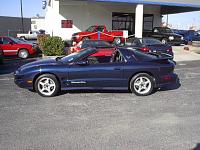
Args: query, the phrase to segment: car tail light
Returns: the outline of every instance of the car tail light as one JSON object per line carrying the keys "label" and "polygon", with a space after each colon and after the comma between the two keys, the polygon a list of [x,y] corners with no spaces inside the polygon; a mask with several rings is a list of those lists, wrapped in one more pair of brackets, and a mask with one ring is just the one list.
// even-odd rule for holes
{"label": "car tail light", "polygon": [[172,52],[172,48],[170,48],[166,51],[168,52]]}
{"label": "car tail light", "polygon": [[147,47],[143,47],[139,49],[143,52],[149,52],[151,50]]}
{"label": "car tail light", "polygon": [[171,81],[172,79],[173,78],[169,75],[167,75],[162,78],[166,81]]}

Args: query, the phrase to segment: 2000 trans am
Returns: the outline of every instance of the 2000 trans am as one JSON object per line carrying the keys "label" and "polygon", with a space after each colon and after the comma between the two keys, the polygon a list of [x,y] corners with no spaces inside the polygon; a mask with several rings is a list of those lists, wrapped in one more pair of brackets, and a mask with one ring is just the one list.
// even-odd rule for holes
{"label": "2000 trans am", "polygon": [[30,90],[34,90],[42,96],[49,97],[57,95],[60,91],[65,90],[79,90],[83,89],[90,90],[129,90],[139,96],[146,96],[152,93],[155,89],[165,87],[175,83],[177,79],[177,76],[174,72],[175,64],[171,61],[166,58],[161,58],[157,55],[145,54],[138,51],[121,48],[113,52],[112,56],[106,56],[96,55],[100,52],[97,49],[89,48],[84,50],[77,53],[73,53],[67,56],[41,60],[30,63],[23,66],[16,70],[14,74],[15,78],[15,82],[19,87],[26,88]]}

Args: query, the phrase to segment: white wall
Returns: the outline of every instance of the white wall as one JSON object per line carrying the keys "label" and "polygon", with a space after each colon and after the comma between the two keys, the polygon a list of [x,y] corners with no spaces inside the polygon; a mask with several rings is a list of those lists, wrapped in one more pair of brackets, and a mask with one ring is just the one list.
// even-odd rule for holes
{"label": "white wall", "polygon": [[[78,2],[80,3],[74,2],[63,2],[61,1],[59,6],[55,6],[55,4],[59,3],[59,1],[52,1],[53,5],[52,6],[47,8],[48,9],[46,15],[46,30],[51,34],[53,30],[53,34],[56,35],[60,36],[64,39],[71,39],[71,35],[76,32],[78,32],[87,29],[89,26],[98,24],[101,25],[106,25],[109,31],[110,30],[112,29],[112,12],[114,12],[135,13],[135,9],[136,5],[132,4],[120,3],[102,3]],[[156,16],[160,16],[160,7],[158,6],[149,5],[144,7],[144,14],[159,14]],[[61,28],[61,20],[73,20],[73,27],[72,29],[68,28]],[[154,21],[156,26],[160,25],[161,19],[160,17],[156,17],[155,16]],[[59,8],[59,12],[55,9],[55,8]],[[159,19],[159,21],[155,21],[155,20]]]}
{"label": "white wall", "polygon": [[32,31],[37,30],[37,31],[43,29],[41,30],[45,30],[45,19],[43,18],[31,18],[31,29]]}

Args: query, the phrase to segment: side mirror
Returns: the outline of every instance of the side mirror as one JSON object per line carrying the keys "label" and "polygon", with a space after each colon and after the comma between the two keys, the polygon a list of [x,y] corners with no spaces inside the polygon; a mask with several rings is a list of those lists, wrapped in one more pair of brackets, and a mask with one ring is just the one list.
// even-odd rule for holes
{"label": "side mirror", "polygon": [[85,66],[89,64],[88,61],[79,61],[75,63],[76,65]]}
{"label": "side mirror", "polygon": [[9,42],[9,44],[13,45],[14,43],[13,42]]}

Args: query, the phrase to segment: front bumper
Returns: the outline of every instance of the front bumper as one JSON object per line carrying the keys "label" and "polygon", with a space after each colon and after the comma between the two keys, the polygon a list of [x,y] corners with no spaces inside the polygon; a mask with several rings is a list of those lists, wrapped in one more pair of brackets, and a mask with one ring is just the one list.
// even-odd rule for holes
{"label": "front bumper", "polygon": [[21,88],[32,89],[33,89],[33,83],[31,82],[31,83],[27,81],[31,81],[33,81],[28,78],[22,75],[15,74],[17,73],[15,71],[14,73],[14,80],[15,84]]}

